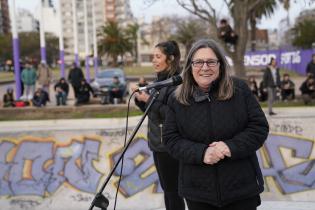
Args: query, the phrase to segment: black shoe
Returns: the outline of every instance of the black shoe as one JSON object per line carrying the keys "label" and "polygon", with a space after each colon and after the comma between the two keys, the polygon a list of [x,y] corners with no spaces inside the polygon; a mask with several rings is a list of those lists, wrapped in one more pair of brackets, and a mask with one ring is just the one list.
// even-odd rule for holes
{"label": "black shoe", "polygon": [[277,114],[273,112],[269,112],[270,117],[271,115],[275,115]]}

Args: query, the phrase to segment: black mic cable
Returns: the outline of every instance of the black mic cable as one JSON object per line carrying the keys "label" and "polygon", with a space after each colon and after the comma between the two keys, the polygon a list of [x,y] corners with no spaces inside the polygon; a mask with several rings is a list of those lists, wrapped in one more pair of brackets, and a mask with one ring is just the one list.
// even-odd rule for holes
{"label": "black mic cable", "polygon": [[[128,130],[128,121],[129,117],[130,105],[131,99],[136,92],[137,91],[134,91],[129,98],[128,102],[126,118],[126,123],[124,143],[124,148],[126,145]],[[124,155],[121,160],[121,167],[119,175],[119,179],[117,185],[115,197],[114,207],[113,210],[116,210],[116,206],[118,198],[118,193],[120,185],[122,175],[124,160]]]}

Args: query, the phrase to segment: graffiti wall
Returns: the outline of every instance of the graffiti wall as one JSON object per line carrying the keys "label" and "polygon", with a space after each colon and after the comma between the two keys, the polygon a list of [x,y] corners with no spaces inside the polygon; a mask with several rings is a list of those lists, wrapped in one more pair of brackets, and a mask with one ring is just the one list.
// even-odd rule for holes
{"label": "graffiti wall", "polygon": [[[112,120],[93,120],[22,122],[1,122],[0,131],[0,203],[1,209],[16,210],[31,210],[50,209],[55,210],[88,209],[95,194],[102,185],[113,166],[117,161],[121,153],[121,149],[124,144],[124,120],[116,119]],[[276,118],[270,119],[271,132],[265,145],[258,153],[266,183],[266,191],[263,195],[264,200],[290,200],[315,201],[315,158],[314,139],[315,117],[306,117],[305,119],[295,118]],[[142,210],[155,209],[163,207],[162,193],[157,174],[154,167],[152,155],[147,145],[146,134],[146,124],[140,130],[124,156],[124,164],[118,196],[117,209],[137,209]],[[114,172],[109,184],[105,187],[104,194],[110,201],[110,209],[114,204],[114,200],[120,166]],[[135,117],[130,120],[129,135],[140,118]]]}

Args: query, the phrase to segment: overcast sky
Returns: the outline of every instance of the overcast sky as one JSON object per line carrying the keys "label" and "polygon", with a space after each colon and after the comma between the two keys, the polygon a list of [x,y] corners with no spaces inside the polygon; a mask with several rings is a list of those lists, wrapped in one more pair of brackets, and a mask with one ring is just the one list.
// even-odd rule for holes
{"label": "overcast sky", "polygon": [[[171,15],[175,14],[180,15],[186,15],[189,13],[179,6],[177,4],[175,0],[160,0],[156,3],[150,6],[143,4],[144,0],[130,0],[131,6],[132,11],[135,17],[139,18],[143,17],[146,21],[150,21],[153,16]],[[308,5],[307,0],[291,0],[291,6],[288,13],[283,9],[281,5],[278,6],[277,10],[274,15],[270,18],[266,18],[262,20],[258,27],[262,29],[269,28],[278,28],[278,25],[281,19],[285,18],[289,14],[291,24],[293,24],[295,19],[303,9],[315,9],[315,3]],[[40,0],[16,0],[16,7],[20,7],[29,9],[33,12],[35,8],[39,3]],[[223,1],[217,1],[212,1],[216,10],[217,10],[220,17],[228,18],[228,13],[224,6]],[[53,2],[57,2],[59,0],[53,0]]]}

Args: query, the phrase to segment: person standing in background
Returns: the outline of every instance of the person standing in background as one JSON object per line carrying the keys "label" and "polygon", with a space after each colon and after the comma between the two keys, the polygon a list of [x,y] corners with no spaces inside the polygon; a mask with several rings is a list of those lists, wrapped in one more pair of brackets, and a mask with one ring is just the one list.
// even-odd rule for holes
{"label": "person standing in background", "polygon": [[[179,164],[177,160],[170,156],[163,144],[163,130],[167,107],[167,101],[170,94],[174,91],[175,87],[164,87],[159,90],[160,93],[148,112],[148,137],[149,147],[153,153],[154,162],[159,178],[161,186],[164,192],[164,199],[166,210],[185,210],[185,206],[184,199],[178,195],[178,182]],[[179,64],[180,62],[180,51],[178,45],[175,41],[166,41],[157,44],[154,49],[152,62],[157,78],[155,82],[163,81],[175,75],[177,75],[181,72]],[[149,93],[144,91],[135,94],[136,103],[142,111],[145,111],[146,107],[152,99]]]}
{"label": "person standing in background", "polygon": [[47,65],[45,61],[43,61],[39,64],[38,68],[38,72],[37,76],[38,80],[38,83],[44,91],[46,91],[49,95],[49,86],[52,79],[52,74],[51,70]]}
{"label": "person standing in background", "polygon": [[71,84],[73,88],[75,99],[78,99],[78,95],[80,86],[81,86],[81,82],[84,78],[84,76],[81,68],[77,67],[76,63],[73,63],[73,67],[70,71],[69,75],[68,76],[68,80]]}
{"label": "person standing in background", "polygon": [[31,100],[33,98],[35,91],[36,76],[36,72],[35,70],[29,62],[26,62],[25,65],[25,67],[22,72],[21,77],[22,81],[24,85],[25,90],[25,94],[24,98],[27,100]]}
{"label": "person standing in background", "polygon": [[306,68],[306,73],[310,73],[314,75],[315,75],[315,54],[313,54],[312,57],[312,59],[308,64]]}
{"label": "person standing in background", "polygon": [[277,64],[275,58],[271,58],[269,65],[267,67],[264,72],[263,78],[263,82],[266,88],[267,88],[268,96],[268,111],[269,115],[274,115],[277,113],[273,112],[273,111],[272,107],[276,97],[276,91],[279,90],[280,90],[280,85],[281,85],[279,69],[277,66]]}

